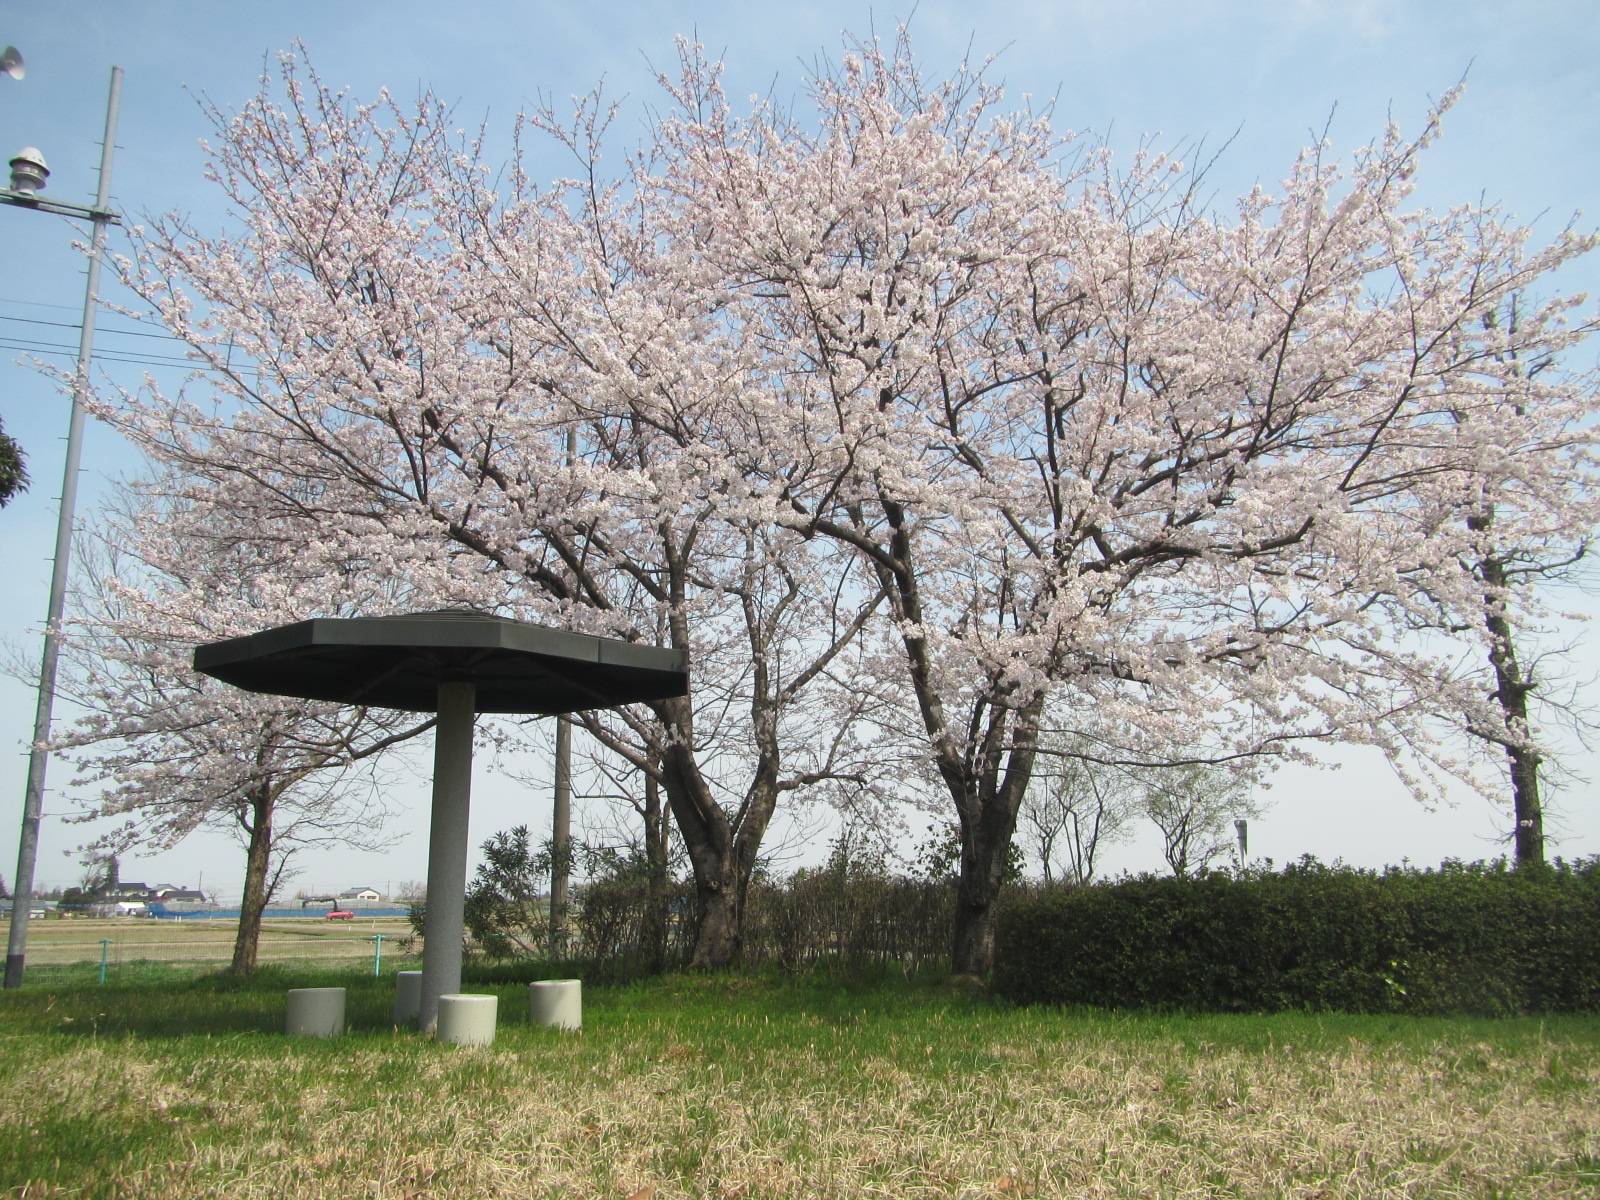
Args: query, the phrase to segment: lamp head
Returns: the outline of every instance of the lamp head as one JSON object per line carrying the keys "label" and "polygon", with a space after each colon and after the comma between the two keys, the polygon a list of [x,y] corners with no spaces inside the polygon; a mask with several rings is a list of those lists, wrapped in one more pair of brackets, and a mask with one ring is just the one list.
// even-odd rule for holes
{"label": "lamp head", "polygon": [[50,172],[40,151],[33,147],[26,147],[10,160],[9,165],[11,169],[10,184],[12,189],[19,192],[32,193],[44,188]]}
{"label": "lamp head", "polygon": [[6,45],[0,52],[0,72],[8,75],[17,80],[22,80],[26,74],[22,55],[14,46]]}

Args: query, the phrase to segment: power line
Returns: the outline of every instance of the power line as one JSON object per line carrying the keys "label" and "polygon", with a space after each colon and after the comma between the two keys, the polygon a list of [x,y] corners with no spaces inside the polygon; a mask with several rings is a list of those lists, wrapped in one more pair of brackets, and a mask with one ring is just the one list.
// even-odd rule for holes
{"label": "power line", "polygon": [[[0,304],[4,304],[22,307],[29,307],[59,309],[72,312],[79,312],[82,306],[65,305],[49,302],[28,300],[23,301],[0,298]],[[111,306],[102,302],[98,307],[106,311],[112,311]]]}
{"label": "power line", "polygon": [[[107,329],[102,328],[97,331],[109,335],[151,338],[179,342],[183,340],[167,333],[157,333],[142,331]],[[24,323],[76,330],[82,327],[77,323],[49,321],[39,319],[0,315],[0,321]]]}
{"label": "power line", "polygon": [[[96,351],[92,359],[97,362],[111,362],[135,365],[177,367],[224,375],[229,373],[216,368],[204,366],[200,360],[153,355],[139,355],[135,352],[109,353]],[[76,352],[73,347],[57,343],[48,343],[8,337],[0,334],[0,348],[49,357],[73,358]]]}

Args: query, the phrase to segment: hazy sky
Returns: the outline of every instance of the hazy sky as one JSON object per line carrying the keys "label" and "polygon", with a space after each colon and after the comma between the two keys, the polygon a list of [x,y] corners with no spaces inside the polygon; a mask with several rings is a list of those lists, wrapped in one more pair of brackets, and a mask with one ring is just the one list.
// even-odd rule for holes
{"label": "hazy sky", "polygon": [[[1257,182],[1271,187],[1301,147],[1326,132],[1339,158],[1381,133],[1390,117],[1414,131],[1431,101],[1465,76],[1468,89],[1424,164],[1415,201],[1435,207],[1486,200],[1502,205],[1549,238],[1571,221],[1592,229],[1600,126],[1600,7],[1591,0],[1393,0],[1070,0],[1042,4],[924,1],[914,9],[846,3],[438,3],[281,0],[271,5],[163,0],[87,0],[74,4],[0,4],[0,38],[26,55],[26,80],[0,79],[0,149],[41,148],[52,169],[49,194],[83,203],[92,200],[110,66],[126,70],[112,204],[130,215],[179,209],[208,229],[226,219],[202,175],[203,97],[226,111],[254,92],[266,56],[301,41],[326,82],[366,99],[383,86],[406,98],[427,87],[455,105],[461,122],[504,133],[518,108],[593,88],[627,98],[616,147],[636,137],[655,94],[654,68],[671,66],[676,36],[695,38],[727,63],[730,95],[793,95],[809,62],[838,54],[844,37],[888,36],[907,17],[919,58],[930,73],[993,55],[1011,98],[1057,96],[1057,126],[1105,135],[1123,153],[1143,141],[1225,151],[1210,173],[1220,205]],[[13,659],[37,664],[68,405],[51,383],[13,360],[34,349],[63,364],[82,302],[82,267],[70,222],[0,207],[0,416],[28,451],[34,488],[0,513],[0,631]],[[1352,754],[1341,771],[1285,773],[1266,797],[1274,807],[1252,827],[1252,852],[1285,862],[1307,852],[1366,865],[1492,855],[1504,817],[1477,797],[1429,814],[1409,800],[1382,765]],[[396,787],[388,852],[307,851],[298,884],[319,889],[422,877],[425,788],[415,783]],[[11,881],[34,700],[27,686],[0,679],[0,871]],[[124,862],[123,877],[238,890],[243,853],[222,836]],[[472,842],[517,822],[548,826],[546,767],[527,761],[535,789],[500,776],[480,757]],[[72,809],[70,772],[53,765],[37,876],[40,887],[75,883],[81,871],[70,852],[89,832],[61,820]],[[134,386],[146,360],[175,353],[172,343],[130,335],[127,321],[106,316],[97,343],[106,376]],[[1600,853],[1594,789],[1584,782],[1555,797],[1561,854]],[[138,465],[112,434],[89,431],[79,515],[88,520],[105,481]],[[1116,850],[1111,867],[1156,868],[1157,852],[1148,839]],[[1600,291],[1600,263],[1569,269],[1562,286]],[[1578,670],[1594,658],[1592,638],[1578,648]]]}

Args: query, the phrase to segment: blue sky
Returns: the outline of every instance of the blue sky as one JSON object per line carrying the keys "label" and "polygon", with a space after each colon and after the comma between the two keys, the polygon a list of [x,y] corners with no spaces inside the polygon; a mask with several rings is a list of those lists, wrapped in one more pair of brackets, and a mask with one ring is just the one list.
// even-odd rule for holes
{"label": "blue sky", "polygon": [[[126,70],[113,205],[128,214],[180,210],[208,229],[226,220],[200,172],[205,123],[196,95],[229,109],[253,93],[265,56],[301,41],[326,82],[366,98],[384,86],[404,97],[427,87],[454,104],[463,125],[485,120],[503,136],[518,108],[588,90],[599,81],[626,102],[616,148],[637,137],[655,93],[651,66],[671,66],[676,35],[694,38],[727,62],[731,96],[795,94],[807,62],[839,52],[842,36],[889,35],[907,17],[919,58],[930,73],[992,55],[1010,96],[1057,97],[1057,126],[1103,134],[1123,153],[1143,141],[1226,150],[1209,174],[1220,206],[1258,181],[1271,187],[1301,146],[1327,132],[1338,158],[1379,134],[1390,116],[1415,131],[1432,100],[1465,76],[1468,90],[1424,164],[1415,201],[1435,208],[1484,200],[1500,204],[1548,238],[1572,220],[1594,229],[1600,171],[1600,8],[1590,0],[1393,0],[1063,0],[1057,4],[924,1],[912,8],[854,4],[433,2],[284,1],[269,5],[163,0],[90,0],[77,4],[0,4],[0,40],[20,47],[29,64],[24,82],[0,78],[0,150],[39,146],[53,168],[49,194],[83,203],[92,198],[110,66]],[[0,417],[29,452],[34,489],[0,513],[6,584],[0,591],[0,636],[23,663],[36,662],[46,597],[67,402],[29,367],[12,364],[21,340],[75,345],[83,269],[68,222],[3,207],[0,211]],[[1408,799],[1380,765],[1351,754],[1341,771],[1285,775],[1267,797],[1275,806],[1252,830],[1252,851],[1284,861],[1305,852],[1369,865],[1493,854],[1497,815],[1478,798],[1429,814]],[[316,887],[419,878],[423,873],[421,789],[400,788],[389,853],[307,852],[300,884]],[[27,687],[0,679],[0,874],[11,879],[33,704]],[[223,838],[136,860],[123,874],[236,890],[243,860]],[[483,764],[472,835],[547,818],[547,795],[498,778]],[[85,836],[59,819],[70,807],[69,772],[53,767],[38,877],[42,886],[75,882],[80,870],[67,852]],[[141,368],[116,359],[172,352],[165,343],[127,335],[128,322],[107,316],[97,343],[107,375],[133,384]],[[1584,783],[1559,796],[1564,854],[1600,852],[1594,790]],[[137,468],[132,456],[102,429],[86,440],[83,514],[106,479]],[[1568,269],[1563,288],[1600,292],[1600,260]],[[1146,841],[1118,850],[1113,867],[1155,868],[1156,850]]]}

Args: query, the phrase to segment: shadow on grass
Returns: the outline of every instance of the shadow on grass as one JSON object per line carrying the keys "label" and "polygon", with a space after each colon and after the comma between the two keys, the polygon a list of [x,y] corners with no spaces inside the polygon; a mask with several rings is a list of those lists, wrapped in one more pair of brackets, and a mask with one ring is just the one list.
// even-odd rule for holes
{"label": "shadow on grass", "polygon": [[[393,971],[377,976],[349,972],[268,966],[245,978],[221,972],[200,975],[161,972],[99,985],[91,979],[31,980],[24,989],[0,994],[0,1031],[10,1034],[49,1033],[78,1037],[282,1036],[290,988],[344,986],[347,1030],[357,1036],[392,1033]],[[775,969],[666,975],[630,984],[586,988],[585,1015],[603,1022],[609,1017],[650,1014],[714,1024],[756,1015],[850,1021],[1011,1007],[988,996],[982,988],[936,975],[909,978],[900,972],[841,975],[824,973],[789,975]],[[571,976],[565,964],[470,965],[462,976],[465,990],[499,994],[502,1026],[519,1025],[526,1010],[526,983],[534,979]]]}
{"label": "shadow on grass", "polygon": [[346,987],[346,1022],[352,1032],[391,1030],[394,974],[357,976],[347,972],[310,971],[265,967],[247,978],[222,973],[99,984],[44,980],[4,994],[0,1002],[0,1028],[11,1034],[50,1032],[83,1037],[135,1036],[145,1038],[283,1034],[289,989],[301,987]]}

